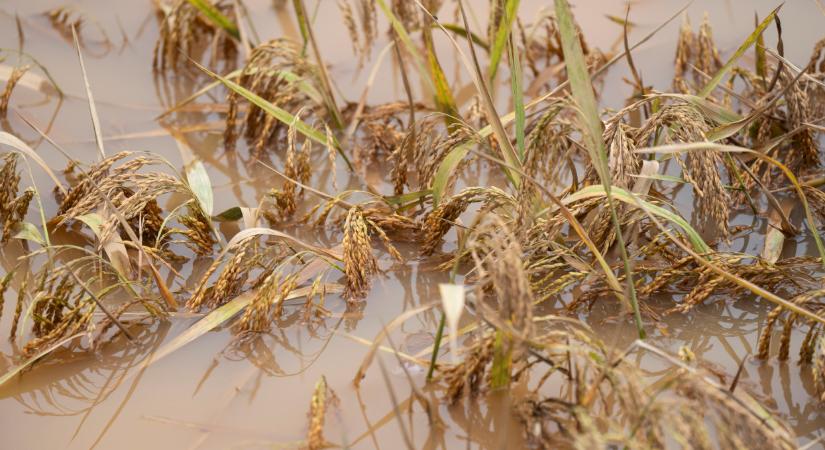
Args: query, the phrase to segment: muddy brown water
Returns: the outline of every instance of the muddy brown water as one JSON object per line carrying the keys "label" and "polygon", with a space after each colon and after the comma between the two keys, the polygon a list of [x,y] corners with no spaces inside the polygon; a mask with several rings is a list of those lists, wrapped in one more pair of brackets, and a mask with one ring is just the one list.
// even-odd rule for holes
{"label": "muddy brown water", "polygon": [[[197,320],[184,316],[140,329],[138,344],[115,342],[94,354],[61,350],[0,390],[0,447],[9,449],[94,448],[108,449],[273,448],[293,445],[306,437],[308,406],[315,382],[324,375],[340,399],[340,409],[328,423],[324,434],[330,441],[355,448],[399,448],[404,446],[387,383],[374,365],[357,392],[351,382],[367,348],[354,337],[371,340],[384,325],[407,309],[437,299],[437,285],[448,277],[408,252],[409,262],[398,267],[382,254],[382,266],[389,271],[377,280],[360,314],[345,313],[343,302],[332,296],[327,301],[334,316],[306,323],[299,307],[291,308],[273,331],[241,347],[234,345],[231,333],[225,329],[206,334],[169,357],[144,368],[142,364],[156,350]],[[163,110],[192,91],[192,81],[183,76],[160,79],[152,75],[151,61],[158,25],[149,0],[72,1],[88,20],[83,32],[87,70],[99,111],[107,153],[127,150],[154,151],[181,167],[180,142],[207,163],[215,190],[215,211],[238,205],[253,206],[274,181],[271,175],[226,156],[221,149],[222,116],[208,109],[175,115],[173,121],[156,119]],[[25,87],[15,92],[12,106],[41,125],[50,124],[50,135],[80,161],[95,161],[96,151],[78,63],[71,42],[54,30],[41,13],[63,3],[51,0],[11,1],[0,3],[0,48],[18,48],[14,15],[20,16],[25,34],[24,49],[44,64],[67,95],[64,100]],[[651,326],[653,343],[672,351],[687,345],[708,367],[731,375],[754,348],[769,305],[745,296],[712,303],[683,316],[669,316],[658,330]],[[401,417],[417,448],[520,447],[518,428],[506,411],[507,396],[495,396],[439,409],[446,428],[432,431],[419,407]],[[825,418],[807,368],[792,360],[788,362],[746,362],[740,383],[762,398],[793,425],[802,445],[821,436]],[[362,93],[372,62],[359,69],[333,1],[322,0],[314,23],[322,51],[343,97],[355,102]],[[696,1],[687,11],[696,25],[708,11],[720,49],[728,54],[752,31],[754,10],[764,18],[776,1]],[[789,1],[782,10],[786,56],[798,65],[804,65],[825,24],[825,17],[816,0]],[[605,15],[624,16],[624,1],[577,0],[574,10],[589,42],[606,49],[620,43],[621,29]],[[666,90],[672,73],[671,64],[679,24],[676,20],[633,55],[646,80]],[[247,0],[258,34],[264,38],[297,33],[289,10],[277,12],[269,0]],[[393,334],[393,342],[411,355],[431,344],[438,317],[426,313],[409,320]],[[631,40],[644,35],[682,6],[682,1],[633,1]],[[622,348],[633,341],[633,329],[606,307],[583,317],[608,341]],[[371,104],[403,97],[402,81],[387,57],[368,96]],[[29,141],[54,168],[62,168],[66,161],[12,113],[2,128]],[[755,231],[732,240],[730,250],[759,254],[765,220],[739,213],[731,225],[755,225]],[[631,89],[622,80],[627,71],[619,65],[606,76],[603,105],[619,108]],[[410,386],[393,355],[382,355],[397,404],[410,403]],[[438,50],[455,86],[467,86],[469,79],[445,39],[439,39]],[[341,186],[357,182],[340,170],[336,175],[319,168],[311,185],[330,189],[333,175]],[[676,207],[688,218],[695,216],[690,189],[671,190]],[[813,254],[812,244],[803,238],[787,243],[785,256]],[[323,231],[308,233],[288,229],[314,242],[333,245],[340,237]],[[16,361],[11,344],[0,340],[0,373]],[[551,1],[523,1],[520,12],[526,22]],[[13,244],[2,251],[4,273],[23,249]],[[51,192],[50,180],[35,168],[34,174],[41,192]],[[424,385],[424,370],[410,364],[409,371],[418,386]],[[7,336],[12,304],[6,303],[0,335]],[[654,371],[663,362],[643,355],[637,363]],[[183,269],[197,272],[210,262],[199,259]],[[478,183],[476,170],[469,170],[463,184]],[[487,20],[480,2],[471,1],[480,20]],[[373,53],[374,62],[387,40],[382,38]],[[15,65],[15,55],[8,54],[4,65]],[[47,212],[56,210],[53,200],[47,199]],[[369,177],[382,189],[380,175]],[[545,305],[544,314],[561,305]],[[228,235],[236,231],[228,225],[222,228]],[[507,99],[498,99],[503,113]],[[102,44],[103,32],[112,44]]]}

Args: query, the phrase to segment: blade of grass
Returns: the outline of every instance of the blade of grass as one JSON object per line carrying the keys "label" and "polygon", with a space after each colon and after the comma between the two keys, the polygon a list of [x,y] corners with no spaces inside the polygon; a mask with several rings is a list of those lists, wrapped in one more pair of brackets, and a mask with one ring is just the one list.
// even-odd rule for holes
{"label": "blade of grass", "polygon": [[525,141],[525,125],[524,96],[522,88],[522,71],[520,57],[518,49],[511,35],[509,41],[509,50],[511,73],[511,87],[513,103],[513,109],[515,113],[516,147],[520,161],[524,162],[526,156]]}
{"label": "blade of grass", "polygon": [[75,26],[72,24],[72,31],[75,47],[80,65],[88,102],[95,139],[100,155],[100,160],[105,159],[105,153],[103,145],[103,141],[99,119],[95,105],[82,54]]}
{"label": "blade of grass", "polygon": [[188,164],[185,170],[186,180],[190,188],[194,194],[203,212],[208,216],[213,215],[214,196],[211,182],[207,171],[202,161],[196,159]]}
{"label": "blade of grass", "polygon": [[306,55],[306,50],[309,44],[308,20],[304,20],[306,14],[305,10],[302,6],[298,4],[296,0],[293,0],[293,9],[295,10],[296,18],[298,23],[300,35],[302,40],[301,55],[304,56]]}
{"label": "blade of grass", "polygon": [[446,324],[446,314],[442,312],[434,339],[433,347],[430,362],[426,376],[427,383],[431,381],[434,374],[442,339]]}
{"label": "blade of grass", "polygon": [[[684,231],[696,251],[703,254],[712,252],[710,248],[703,240],[698,232],[683,218],[677,214],[661,207],[642,200],[637,201],[643,203],[646,209],[652,213],[677,225]],[[589,198],[599,197],[607,195],[603,186],[594,185],[588,186],[562,199],[565,204],[569,204],[578,201]],[[625,190],[616,186],[612,186],[610,193],[614,198],[628,204],[635,205],[636,201],[632,199],[629,193]]]}
{"label": "blade of grass", "polygon": [[[326,134],[321,132],[279,107],[271,103],[236,83],[211,71],[196,61],[189,60],[205,73],[218,80],[227,87],[237,93],[281,122],[288,126],[294,126],[296,130],[308,138],[324,146],[329,144]],[[352,164],[343,151],[337,140],[333,139],[332,145],[344,160],[350,170],[353,170]]]}
{"label": "blade of grass", "polygon": [[565,61],[573,99],[577,106],[578,115],[583,127],[582,133],[592,162],[600,178],[607,198],[614,229],[616,234],[616,244],[619,248],[623,261],[630,304],[640,339],[644,339],[645,335],[636,296],[631,264],[627,252],[621,226],[611,193],[611,177],[608,167],[608,159],[603,140],[603,125],[600,118],[592,84],[579,38],[567,0],[555,0],[555,6]]}
{"label": "blade of grass", "polygon": [[[764,37],[764,33],[760,32],[756,41],[755,54],[756,52],[755,67],[756,73],[762,81],[763,87],[767,87],[767,75],[768,71],[767,66],[767,60]],[[754,12],[754,24],[758,29],[759,23],[758,13]]]}
{"label": "blade of grass", "polygon": [[219,258],[223,257],[228,251],[242,241],[254,236],[272,236],[289,242],[293,244],[304,248],[318,255],[328,258],[330,263],[344,260],[340,254],[328,249],[312,245],[302,241],[288,234],[268,228],[257,227],[243,230],[238,233],[227,243],[226,247],[218,257]]}
{"label": "blade of grass", "polygon": [[465,295],[464,286],[455,284],[441,283],[439,287],[440,294],[444,315],[451,331],[450,337],[451,351],[453,362],[457,362],[457,350],[458,352],[457,336],[459,321],[463,312],[465,303]]}
{"label": "blade of grass", "polygon": [[332,115],[334,126],[339,130],[344,127],[344,123],[336,102],[334,93],[326,66],[322,58],[310,23],[307,17],[306,10],[303,0],[292,0],[300,22],[306,27],[302,27],[302,34],[305,30],[314,54],[318,68],[320,81],[323,88],[322,93],[327,108]]}
{"label": "blade of grass", "polygon": [[445,120],[448,127],[460,118],[459,112],[446,76],[438,60],[433,40],[431,26],[425,26],[422,30],[427,58],[429,73],[435,88],[435,97],[437,109],[445,115]]}
{"label": "blade of grass", "polygon": [[[464,28],[460,25],[451,23],[442,23],[442,26],[460,36],[470,40],[475,44],[479,46],[485,50],[489,52],[490,48],[488,43],[481,37],[475,33],[469,32]],[[432,27],[437,27],[437,25],[433,24]]]}
{"label": "blade of grass", "polygon": [[[319,104],[323,102],[323,98],[316,88],[295,73],[284,69],[279,70],[267,70],[268,73],[273,73],[278,75],[278,77],[296,85],[300,90],[314,101]],[[216,87],[221,85],[222,83],[216,80],[206,85],[183,100],[166,110],[154,119],[159,120],[180,109]],[[225,78],[232,80],[237,78],[241,75],[242,70],[238,69],[224,75]],[[252,74],[256,73],[262,69],[254,68],[247,73]]]}
{"label": "blade of grass", "polygon": [[466,142],[457,146],[446,155],[442,160],[432,180],[431,189],[434,207],[438,206],[443,196],[449,181],[453,173],[470,150],[471,143]]}
{"label": "blade of grass", "polygon": [[740,46],[728,60],[723,67],[719,69],[713,77],[697,95],[702,98],[707,98],[716,88],[725,76],[733,67],[738,59],[742,57],[747,50],[757,41],[764,31],[773,21],[782,5],[780,5],[771,12],[756,28]]}
{"label": "blade of grass", "polygon": [[118,233],[112,233],[105,243],[101,239],[101,233],[105,220],[99,213],[89,213],[77,217],[77,219],[87,225],[93,232],[98,239],[103,250],[107,255],[112,265],[124,279],[131,279],[130,275],[131,271],[131,263],[125,246]]}
{"label": "blade of grass", "polygon": [[20,153],[28,159],[30,159],[37,163],[52,180],[57,188],[65,195],[67,191],[56,175],[41,156],[34,151],[30,146],[15,136],[4,131],[0,131],[0,143],[8,146]]}
{"label": "blade of grass", "polygon": [[[152,354],[143,365],[144,369],[187,345],[208,332],[230,320],[249,305],[255,297],[255,291],[249,291],[240,295],[223,305],[215,309],[199,320],[193,325]],[[312,285],[294,290],[284,300],[288,300],[303,297],[312,292]],[[343,287],[339,285],[325,286],[327,293],[343,292]]]}
{"label": "blade of grass", "polygon": [[760,255],[763,260],[773,264],[780,258],[784,246],[785,236],[781,228],[782,211],[773,210],[769,216],[764,242],[763,249]]}
{"label": "blade of grass", "polygon": [[506,47],[510,39],[510,35],[512,24],[516,17],[519,4],[519,0],[506,0],[503,13],[498,24],[497,24],[493,42],[490,51],[490,62],[487,79],[491,82],[495,79],[500,62]]}
{"label": "blade of grass", "polygon": [[236,39],[240,39],[240,33],[236,24],[232,20],[227,17],[211,3],[207,0],[188,0],[189,3],[196,8],[211,22],[228,33],[231,36]]}
{"label": "blade of grass", "polygon": [[29,222],[21,222],[16,224],[15,224],[12,238],[32,241],[44,247],[48,246],[47,242],[35,225]]}

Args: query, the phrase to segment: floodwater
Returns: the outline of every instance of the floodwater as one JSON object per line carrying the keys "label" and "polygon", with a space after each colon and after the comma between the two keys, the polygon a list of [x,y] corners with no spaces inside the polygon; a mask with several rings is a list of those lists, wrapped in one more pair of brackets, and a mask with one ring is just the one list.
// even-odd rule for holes
{"label": "floodwater", "polygon": [[[367,350],[363,340],[372,340],[382,327],[404,311],[437,298],[437,285],[447,277],[408,251],[406,264],[393,264],[386,254],[380,260],[387,273],[377,279],[361,313],[345,312],[344,302],[332,295],[326,300],[334,315],[306,322],[299,307],[293,308],[272,332],[239,347],[228,330],[210,332],[166,358],[146,366],[150,354],[194,323],[196,317],[181,317],[139,329],[138,343],[114,342],[95,354],[61,350],[0,390],[0,447],[9,449],[94,448],[212,449],[289,447],[306,437],[309,404],[315,382],[324,375],[341,402],[325,430],[327,440],[355,448],[402,448],[399,420],[403,420],[416,448],[520,447],[518,428],[496,397],[439,409],[446,428],[432,431],[420,407],[396,417],[394,402],[403,408],[411,402],[409,383],[393,354],[379,355],[389,374],[386,380],[375,363],[357,391],[351,382]],[[181,145],[206,162],[215,190],[215,211],[237,206],[254,206],[271,185],[273,177],[243,157],[230,159],[221,149],[222,117],[213,104],[222,101],[222,94],[200,99],[201,107],[158,120],[158,115],[199,87],[184,75],[155,78],[151,70],[152,52],[159,27],[150,0],[98,0],[71,2],[87,19],[82,31],[85,61],[101,121],[107,154],[128,150],[157,152],[182,168]],[[44,64],[66,94],[62,103],[52,94],[25,87],[14,92],[12,111],[2,127],[32,144],[52,168],[64,168],[66,160],[38,137],[15,113],[15,109],[41,126],[76,159],[91,163],[97,156],[79,65],[70,39],[54,30],[43,13],[63,3],[55,0],[10,0],[0,3],[0,48],[19,48],[14,16],[19,16],[24,34],[23,50]],[[685,345],[710,368],[729,374],[735,373],[742,359],[754,352],[763,319],[772,306],[744,296],[702,307],[685,316],[669,315],[659,329],[649,325],[654,343],[673,352]],[[821,436],[825,419],[807,367],[800,367],[793,361],[745,362],[740,384],[766,400],[796,429],[801,445]],[[369,63],[360,70],[334,2],[323,0],[317,10],[315,33],[342,97],[357,102],[375,59],[387,42],[382,36]],[[708,10],[719,48],[728,55],[752,30],[755,11],[763,18],[778,2],[696,0],[687,12],[696,26]],[[786,56],[797,65],[804,65],[825,23],[825,17],[816,0],[794,0],[782,8]],[[574,12],[589,42],[606,50],[621,43],[622,28],[605,15],[624,16],[625,1],[576,0]],[[679,24],[677,19],[633,55],[646,81],[667,89],[672,74],[671,65]],[[297,34],[289,7],[278,12],[270,0],[247,0],[258,35],[264,38]],[[642,0],[633,2],[631,42],[644,35],[682,7],[682,0]],[[431,344],[438,317],[428,312],[409,320],[392,334],[393,343],[412,355]],[[401,78],[387,57],[368,96],[370,104],[404,98]],[[623,347],[632,343],[633,329],[599,309],[585,318],[607,341]],[[732,240],[731,249],[759,254],[766,222],[743,213],[732,220],[732,225],[755,225],[755,232]],[[620,107],[631,91],[622,79],[628,72],[620,64],[605,76],[604,106]],[[466,86],[470,81],[446,40],[438,39],[437,48],[454,86]],[[311,185],[328,189],[335,175],[340,186],[357,183],[346,174],[317,170]],[[322,245],[334,245],[340,238],[332,231],[287,230]],[[0,344],[0,373],[15,363],[13,348],[4,338]],[[526,23],[550,1],[523,1],[519,12]],[[675,192],[675,203],[685,217],[692,217],[692,201],[688,190]],[[814,248],[801,238],[786,245],[786,256],[811,254]],[[10,269],[22,248],[13,242],[2,253],[3,272]],[[6,302],[0,335],[7,336],[13,302]],[[40,192],[51,192],[50,179],[33,168]],[[424,370],[411,364],[408,369],[417,385],[424,386]],[[485,2],[470,0],[480,21],[486,20]],[[201,270],[208,260],[185,266],[184,271]],[[5,53],[4,68],[16,64],[15,55]],[[54,201],[46,198],[46,212],[55,212]],[[544,313],[553,312],[562,305],[543,305]],[[653,358],[641,357],[638,363],[655,365]],[[389,192],[378,176],[369,179]],[[502,114],[507,107],[507,99],[499,99]],[[232,226],[221,229],[231,236]],[[28,78],[35,88],[40,80]]]}

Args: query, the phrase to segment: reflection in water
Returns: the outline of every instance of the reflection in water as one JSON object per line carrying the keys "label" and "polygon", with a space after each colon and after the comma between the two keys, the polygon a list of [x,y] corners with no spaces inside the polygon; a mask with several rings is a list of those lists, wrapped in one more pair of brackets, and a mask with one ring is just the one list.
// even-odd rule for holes
{"label": "reflection in water", "polygon": [[[99,405],[107,401],[129,377],[134,369],[150,355],[162,343],[170,328],[168,323],[155,323],[151,325],[129,326],[135,342],[130,342],[122,335],[101,345],[92,362],[88,350],[82,349],[78,352],[68,350],[57,353],[44,364],[37,367],[35,372],[24,376],[12,397],[24,408],[26,413],[42,416],[72,416],[80,419],[70,439],[75,439],[81,431],[88,432],[84,427]],[[125,407],[141,377],[142,368],[134,379],[118,409],[119,412]],[[101,429],[95,443],[101,440],[110,426],[118,417],[117,413],[108,418],[108,423]]]}
{"label": "reflection in water", "polygon": [[[296,310],[279,321],[277,326],[267,333],[250,333],[240,337],[230,343],[223,353],[228,360],[239,361],[247,360],[265,374],[279,377],[300,375],[316,362],[324,352],[341,323],[351,319],[342,318],[325,320],[318,318],[311,319],[311,323],[304,323],[304,310]],[[276,352],[279,356],[280,364],[276,356]]]}

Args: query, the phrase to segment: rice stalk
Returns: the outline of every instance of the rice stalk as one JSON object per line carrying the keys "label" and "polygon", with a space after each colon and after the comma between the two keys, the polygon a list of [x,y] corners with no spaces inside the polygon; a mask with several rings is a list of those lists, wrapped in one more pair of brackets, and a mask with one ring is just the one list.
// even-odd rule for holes
{"label": "rice stalk", "polygon": [[632,276],[631,264],[628,256],[617,213],[611,192],[611,181],[608,170],[608,159],[602,139],[603,125],[599,117],[590,77],[585,65],[580,40],[577,36],[567,0],[555,0],[556,12],[559,17],[560,31],[568,74],[571,84],[572,96],[578,107],[579,117],[582,123],[583,136],[592,163],[595,167],[605,191],[617,240],[618,245],[624,264],[625,275],[628,280],[627,286],[629,299],[639,337],[644,338],[645,334],[642,324]]}

